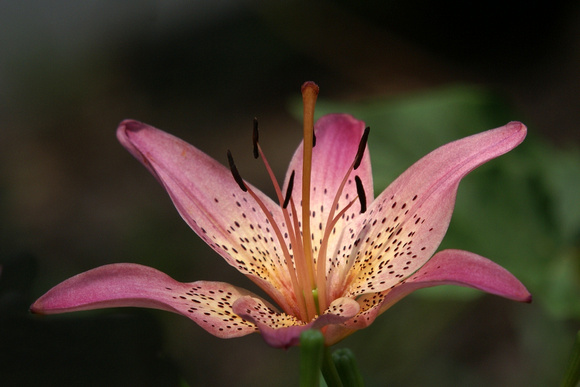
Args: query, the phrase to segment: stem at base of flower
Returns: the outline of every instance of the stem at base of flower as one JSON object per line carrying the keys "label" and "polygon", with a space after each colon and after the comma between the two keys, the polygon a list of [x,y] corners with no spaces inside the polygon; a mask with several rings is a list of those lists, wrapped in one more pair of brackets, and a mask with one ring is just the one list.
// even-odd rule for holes
{"label": "stem at base of flower", "polygon": [[364,387],[364,383],[361,375],[358,369],[353,353],[349,349],[345,348],[336,350],[331,356],[329,347],[325,346],[323,333],[318,330],[308,330],[302,332],[300,336],[300,387],[318,387],[320,384],[320,372],[328,387]]}
{"label": "stem at base of flower", "polygon": [[331,356],[329,348],[325,346],[323,355],[321,371],[326,383],[328,387],[343,387],[343,384],[341,380]]}
{"label": "stem at base of flower", "polygon": [[300,387],[315,387],[319,386],[320,372],[323,360],[324,344],[324,335],[318,330],[308,330],[301,333],[300,338]]}

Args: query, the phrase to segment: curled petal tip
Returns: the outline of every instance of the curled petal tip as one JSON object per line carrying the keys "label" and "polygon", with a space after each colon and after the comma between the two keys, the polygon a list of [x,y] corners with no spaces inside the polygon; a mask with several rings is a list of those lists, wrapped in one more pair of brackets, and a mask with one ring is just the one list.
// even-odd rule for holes
{"label": "curled petal tip", "polygon": [[506,128],[507,128],[511,131],[512,131],[517,135],[519,140],[518,144],[521,143],[526,136],[527,134],[527,127],[522,123],[517,121],[513,121],[506,124]]}
{"label": "curled petal tip", "polygon": [[118,129],[121,130],[137,130],[146,125],[138,121],[131,119],[125,119],[119,124]]}
{"label": "curled petal tip", "polygon": [[41,315],[45,313],[42,312],[42,307],[39,306],[37,301],[29,307],[29,312],[33,314],[37,314]]}
{"label": "curled petal tip", "polygon": [[527,130],[526,126],[522,123],[518,121],[510,121],[506,126],[515,130],[521,130],[525,131]]}
{"label": "curled petal tip", "polygon": [[136,132],[140,130],[146,126],[146,125],[138,121],[130,119],[125,119],[118,125],[117,132],[117,136],[119,140],[123,143],[125,143],[127,136],[128,132]]}

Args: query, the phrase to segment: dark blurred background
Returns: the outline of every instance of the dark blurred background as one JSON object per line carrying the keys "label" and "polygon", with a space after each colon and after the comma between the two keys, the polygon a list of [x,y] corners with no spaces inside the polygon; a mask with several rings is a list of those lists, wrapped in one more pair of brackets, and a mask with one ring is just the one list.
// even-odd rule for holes
{"label": "dark blurred background", "polygon": [[450,140],[520,119],[529,126],[529,137],[518,149],[462,182],[455,216],[444,246],[463,248],[488,256],[511,271],[526,284],[536,299],[530,306],[472,292],[424,290],[386,311],[372,326],[339,344],[353,349],[368,386],[468,385],[543,386],[559,383],[580,319],[579,221],[580,7],[577,1],[531,1],[443,2],[390,0],[382,2],[145,1],[0,1],[0,346],[0,383],[4,386],[222,386],[293,386],[298,384],[298,351],[270,349],[258,335],[229,340],[215,339],[186,318],[157,311],[122,309],[43,317],[29,315],[28,306],[53,285],[82,271],[113,262],[135,262],[155,267],[184,282],[202,279],[226,281],[253,289],[252,284],[201,243],[179,217],[161,187],[116,141],[115,128],[122,119],[134,118],[178,135],[224,163],[226,149],[233,150],[243,176],[271,194],[265,171],[252,160],[250,132],[254,115],[260,119],[262,145],[280,179],[300,138],[300,122],[296,110],[301,83],[313,79],[321,88],[319,112],[336,110],[352,113],[372,126],[371,145],[377,192],[421,155]]}

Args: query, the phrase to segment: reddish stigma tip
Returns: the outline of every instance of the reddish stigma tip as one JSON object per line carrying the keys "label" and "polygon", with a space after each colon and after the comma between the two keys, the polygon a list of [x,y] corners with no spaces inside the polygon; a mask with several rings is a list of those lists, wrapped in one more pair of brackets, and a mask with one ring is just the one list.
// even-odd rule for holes
{"label": "reddish stigma tip", "polygon": [[301,91],[303,95],[306,93],[312,93],[317,96],[319,93],[319,87],[315,82],[311,81],[306,81],[301,87]]}

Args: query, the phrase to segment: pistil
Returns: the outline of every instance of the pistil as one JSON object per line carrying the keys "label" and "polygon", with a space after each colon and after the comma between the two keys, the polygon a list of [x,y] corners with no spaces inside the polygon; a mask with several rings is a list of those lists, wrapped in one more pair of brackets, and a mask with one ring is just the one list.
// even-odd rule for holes
{"label": "pistil", "polygon": [[311,238],[310,219],[310,195],[312,160],[312,152],[314,144],[314,111],[316,100],[319,92],[319,88],[314,82],[305,82],[301,89],[303,101],[303,163],[302,186],[302,235],[304,258],[307,278],[305,284],[310,284],[310,289],[304,289],[304,297],[308,299],[312,297],[312,302],[314,302],[312,291],[317,288],[317,284],[315,280]]}

